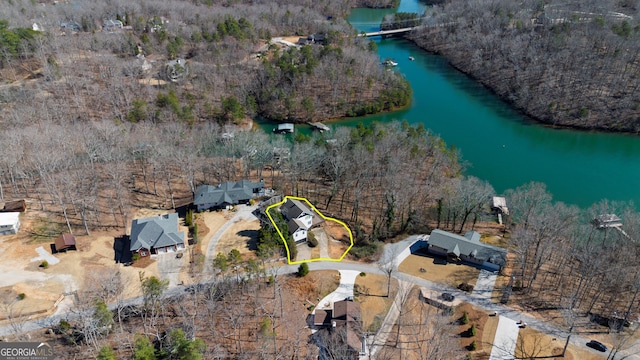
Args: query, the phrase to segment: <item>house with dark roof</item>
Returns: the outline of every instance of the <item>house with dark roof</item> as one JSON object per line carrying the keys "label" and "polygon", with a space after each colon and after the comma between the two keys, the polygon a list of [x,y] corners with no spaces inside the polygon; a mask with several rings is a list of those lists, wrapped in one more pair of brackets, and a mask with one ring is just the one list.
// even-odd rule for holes
{"label": "house with dark roof", "polygon": [[432,231],[428,239],[428,253],[446,257],[483,268],[492,271],[499,271],[506,262],[507,249],[493,246],[480,242],[480,234],[474,231],[469,231],[463,236],[437,229]]}
{"label": "house with dark roof", "polygon": [[366,345],[362,332],[360,304],[350,299],[345,300],[333,302],[331,309],[316,309],[314,315],[314,325],[324,331],[329,331],[328,337],[336,337],[334,344],[341,343],[346,347],[346,358],[352,358],[356,359],[361,355],[366,354]]}
{"label": "house with dark roof", "polygon": [[302,201],[295,199],[287,198],[286,202],[280,207],[280,210],[287,222],[289,233],[297,244],[306,241],[307,239],[308,230],[314,225],[315,212],[310,209],[309,206]]}
{"label": "house with dark roof", "polygon": [[247,203],[255,197],[264,195],[264,181],[254,182],[247,180],[241,180],[234,182],[227,182],[217,185],[219,186],[203,185],[199,186],[196,190],[194,198],[194,204],[198,211],[219,208],[225,208],[234,205]]}
{"label": "house with dark roof", "polygon": [[137,253],[141,256],[147,256],[153,254],[160,254],[170,252],[174,252],[185,248],[185,232],[178,231],[178,213],[170,213],[147,218],[135,219],[132,222],[130,240],[130,252]]}

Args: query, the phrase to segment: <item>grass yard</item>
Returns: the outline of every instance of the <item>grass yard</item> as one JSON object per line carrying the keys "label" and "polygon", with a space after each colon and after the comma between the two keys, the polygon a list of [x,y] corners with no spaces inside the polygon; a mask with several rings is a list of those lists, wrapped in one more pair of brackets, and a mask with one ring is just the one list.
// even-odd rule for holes
{"label": "grass yard", "polygon": [[514,356],[517,358],[539,358],[571,360],[602,360],[606,358],[604,355],[595,354],[591,351],[585,348],[580,348],[570,344],[564,357],[561,356],[564,345],[564,341],[530,328],[520,329]]}
{"label": "grass yard", "polygon": [[387,277],[375,274],[365,274],[365,276],[357,276],[356,278],[354,291],[361,308],[361,315],[364,329],[368,331],[377,331],[385,317],[393,301],[398,282],[392,278],[391,285],[391,297],[387,297]]}
{"label": "grass yard", "polygon": [[[475,286],[480,270],[470,266],[450,263],[446,263],[442,260],[430,256],[414,255],[412,254],[403,261],[399,266],[399,270],[414,276],[455,287],[462,283],[468,283]],[[419,270],[424,268],[424,272]]]}

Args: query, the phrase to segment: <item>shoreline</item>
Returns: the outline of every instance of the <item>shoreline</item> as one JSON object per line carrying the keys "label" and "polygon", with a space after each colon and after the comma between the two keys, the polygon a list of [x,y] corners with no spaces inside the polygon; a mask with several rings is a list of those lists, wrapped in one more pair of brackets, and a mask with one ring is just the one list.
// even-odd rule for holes
{"label": "shoreline", "polygon": [[512,109],[517,112],[534,125],[541,126],[553,129],[564,130],[571,130],[583,132],[595,132],[599,133],[627,135],[636,137],[640,136],[640,131],[636,132],[628,131],[617,131],[609,127],[593,126],[579,126],[548,121],[528,111],[524,108],[515,104],[515,103],[499,93],[486,82],[453,63],[451,59],[439,51],[434,51],[422,46],[414,39],[408,36],[402,36],[401,38],[411,43],[420,50],[430,54],[438,56],[442,58],[454,69],[467,77],[474,82],[480,85],[486,90],[490,92],[502,101]]}

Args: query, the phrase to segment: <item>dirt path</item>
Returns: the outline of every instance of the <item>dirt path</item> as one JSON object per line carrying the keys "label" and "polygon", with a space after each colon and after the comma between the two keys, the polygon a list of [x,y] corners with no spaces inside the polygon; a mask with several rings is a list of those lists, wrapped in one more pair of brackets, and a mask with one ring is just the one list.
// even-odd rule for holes
{"label": "dirt path", "polygon": [[329,258],[329,254],[328,239],[326,232],[324,230],[320,229],[320,231],[314,231],[315,236],[318,241],[318,244],[320,252],[320,258]]}

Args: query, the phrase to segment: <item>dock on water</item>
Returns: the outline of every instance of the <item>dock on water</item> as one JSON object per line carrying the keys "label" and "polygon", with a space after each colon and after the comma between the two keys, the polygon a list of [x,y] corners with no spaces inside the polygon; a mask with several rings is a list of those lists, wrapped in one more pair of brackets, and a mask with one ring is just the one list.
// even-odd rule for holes
{"label": "dock on water", "polygon": [[272,130],[276,133],[293,133],[294,131],[294,124],[290,123],[282,123]]}
{"label": "dock on water", "polygon": [[312,123],[308,123],[316,129],[322,132],[323,131],[329,131],[330,129],[329,127],[324,124],[318,122],[314,122]]}

